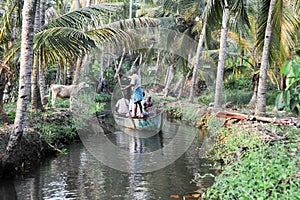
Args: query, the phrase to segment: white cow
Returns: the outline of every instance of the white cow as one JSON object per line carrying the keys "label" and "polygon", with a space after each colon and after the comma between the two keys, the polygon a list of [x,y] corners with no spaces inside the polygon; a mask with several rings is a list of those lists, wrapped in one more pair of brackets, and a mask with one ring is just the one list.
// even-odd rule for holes
{"label": "white cow", "polygon": [[70,98],[70,111],[71,109],[71,101],[75,98],[79,91],[83,88],[89,87],[89,85],[87,83],[83,82],[77,85],[66,85],[52,84],[51,86],[52,98],[51,102],[52,106],[52,108],[55,108],[55,102],[57,97],[64,98],[62,99],[69,98]]}

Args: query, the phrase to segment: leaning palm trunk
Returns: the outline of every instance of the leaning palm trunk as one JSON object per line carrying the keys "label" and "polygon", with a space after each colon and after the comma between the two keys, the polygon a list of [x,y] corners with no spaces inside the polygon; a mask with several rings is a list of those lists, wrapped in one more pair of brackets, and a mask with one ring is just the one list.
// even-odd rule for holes
{"label": "leaning palm trunk", "polygon": [[167,97],[168,96],[171,84],[174,77],[174,65],[172,65],[174,64],[170,65],[167,79],[164,90],[164,97]]}
{"label": "leaning palm trunk", "polygon": [[185,78],[184,74],[183,76],[182,74],[179,80],[175,85],[173,89],[170,91],[170,95],[172,96],[176,96],[175,95],[179,89],[180,89],[182,84],[184,84]]}
{"label": "leaning palm trunk", "polygon": [[264,44],[262,56],[261,63],[259,78],[257,101],[255,112],[256,115],[265,115],[266,111],[266,86],[267,72],[269,61],[270,47],[272,31],[272,14],[276,1],[277,0],[271,0],[269,8],[267,23],[265,34]]}
{"label": "leaning palm trunk", "polygon": [[227,24],[230,12],[227,4],[227,1],[225,1],[225,6],[223,11],[222,22],[221,34],[220,43],[220,48],[218,64],[217,72],[216,87],[215,92],[214,107],[217,108],[221,107],[222,103],[223,87],[223,80],[225,63],[226,51],[226,47],[227,41],[226,43],[228,32]]}
{"label": "leaning palm trunk", "polygon": [[207,23],[206,18],[205,16],[204,23],[202,29],[201,35],[200,35],[197,48],[195,59],[193,73],[192,78],[192,82],[191,84],[189,100],[190,102],[194,102],[194,92],[196,87],[198,74],[198,70],[199,60],[202,53],[202,47],[204,42],[206,31],[206,27]]}
{"label": "leaning palm trunk", "polygon": [[177,97],[179,100],[182,96],[183,90],[185,83],[186,78],[186,74],[184,73],[181,77],[179,81],[180,85],[179,86],[179,92]]}
{"label": "leaning palm trunk", "polygon": [[34,18],[36,5],[36,1],[32,2],[29,0],[25,0],[22,14],[23,18],[22,25],[21,49],[20,68],[19,89],[15,121],[14,122],[14,128],[9,140],[3,160],[3,164],[7,167],[11,167],[16,164],[18,164],[17,157],[17,153],[20,147],[21,140],[25,127],[28,108],[30,96],[31,82],[31,73],[33,61],[33,32]]}

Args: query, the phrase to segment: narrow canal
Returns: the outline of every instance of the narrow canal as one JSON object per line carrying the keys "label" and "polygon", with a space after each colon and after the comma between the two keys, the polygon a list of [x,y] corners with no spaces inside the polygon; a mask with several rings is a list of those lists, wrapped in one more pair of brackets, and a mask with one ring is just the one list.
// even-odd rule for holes
{"label": "narrow canal", "polygon": [[[207,177],[201,181],[199,186],[192,182],[195,173],[213,173],[209,166],[210,161],[199,157],[199,148],[202,144],[205,135],[194,128],[186,125],[181,125],[180,131],[189,134],[195,134],[196,136],[187,151],[174,162],[163,168],[152,172],[142,173],[127,173],[105,166],[94,157],[82,143],[74,144],[68,147],[67,154],[62,154],[54,158],[50,158],[44,162],[38,167],[28,174],[11,180],[1,180],[0,187],[0,199],[84,199],[148,200],[166,200],[180,197],[182,200],[184,195],[195,194],[196,190],[208,187],[213,184],[213,178]],[[155,150],[169,143],[174,136],[174,131],[180,124],[166,121],[163,128],[162,132],[149,138],[128,139],[128,134],[125,138],[124,133],[118,131],[108,134],[107,137],[117,145],[121,147],[132,148],[132,154],[141,154]],[[177,145],[180,147],[184,141],[180,141]]]}

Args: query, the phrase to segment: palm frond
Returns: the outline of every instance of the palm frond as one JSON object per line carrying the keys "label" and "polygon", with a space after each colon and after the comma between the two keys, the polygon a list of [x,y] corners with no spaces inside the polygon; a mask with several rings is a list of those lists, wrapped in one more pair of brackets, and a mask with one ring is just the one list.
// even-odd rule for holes
{"label": "palm frond", "polygon": [[80,30],[88,30],[91,28],[93,28],[101,26],[107,22],[104,20],[104,16],[107,16],[107,13],[116,11],[116,8],[115,8],[110,5],[104,5],[100,4],[93,6],[87,7],[73,11],[63,15],[60,17],[53,20],[47,24],[41,27],[40,31],[56,27],[67,27]]}
{"label": "palm frond", "polygon": [[222,14],[223,9],[222,6],[221,1],[215,0],[208,0],[207,4],[205,8],[205,10],[203,14],[203,18],[205,16],[207,19],[207,23],[213,26],[210,27],[220,27],[223,13]]}
{"label": "palm frond", "polygon": [[145,27],[151,27],[158,26],[160,22],[160,20],[159,19],[151,18],[147,18],[141,17],[143,18],[135,18],[122,20],[110,23],[103,26],[103,27],[110,28],[115,28],[123,30],[134,29]]}
{"label": "palm frond", "polygon": [[[284,60],[291,55],[288,55],[295,46],[294,39],[299,26],[299,19],[297,18],[297,14],[293,12],[292,4],[284,0],[280,0],[276,2],[272,16],[272,34],[271,39],[272,41],[270,51],[270,62],[272,63],[280,60]],[[270,1],[266,0],[261,2],[262,6],[260,10],[260,17],[258,22],[257,43],[256,45],[258,52],[262,52],[263,48],[265,33],[267,17],[268,10]]]}
{"label": "palm frond", "polygon": [[237,0],[239,1],[235,1],[233,7],[232,5],[231,14],[231,19],[229,25],[229,27],[233,30],[238,33],[243,33],[245,36],[246,34],[250,28],[250,23],[249,18],[247,12],[247,4],[243,1]]}
{"label": "palm frond", "polygon": [[49,52],[49,56],[54,59],[58,57],[69,59],[83,55],[92,49],[100,45],[104,45],[109,42],[116,43],[118,42],[125,43],[130,40],[130,36],[123,30],[134,29],[149,26],[156,26],[160,23],[158,19],[148,18],[137,18],[119,21],[108,24],[104,19],[107,11],[111,12],[116,10],[110,5],[97,5],[73,11],[62,16],[54,20],[43,26],[35,36],[35,49],[39,49],[43,46],[45,51]]}

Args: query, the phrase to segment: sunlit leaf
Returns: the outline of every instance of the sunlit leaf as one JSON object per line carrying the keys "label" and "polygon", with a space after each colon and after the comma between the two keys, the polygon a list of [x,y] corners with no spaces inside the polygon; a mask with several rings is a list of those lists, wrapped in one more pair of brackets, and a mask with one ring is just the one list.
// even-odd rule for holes
{"label": "sunlit leaf", "polygon": [[280,70],[280,73],[285,75],[289,75],[288,74],[291,68],[292,61],[288,60],[289,61],[285,61],[282,66]]}
{"label": "sunlit leaf", "polygon": [[299,74],[300,64],[299,63],[295,63],[294,61],[293,66],[293,72],[295,76],[295,77],[299,78]]}
{"label": "sunlit leaf", "polygon": [[286,105],[286,106],[290,106],[291,96],[290,91],[286,91],[284,94],[284,101]]}
{"label": "sunlit leaf", "polygon": [[285,105],[283,97],[283,93],[285,92],[281,91],[277,94],[275,102],[275,106],[276,106],[278,110],[282,110],[283,109]]}

